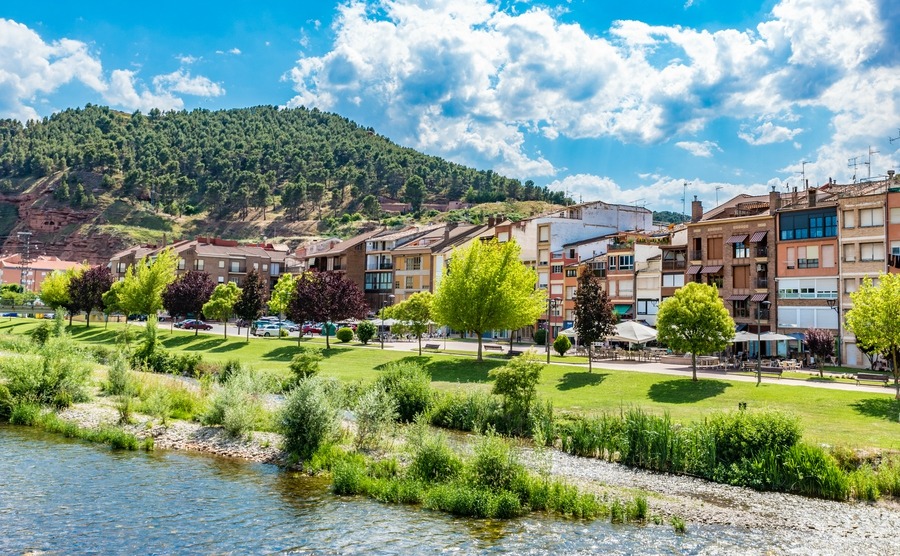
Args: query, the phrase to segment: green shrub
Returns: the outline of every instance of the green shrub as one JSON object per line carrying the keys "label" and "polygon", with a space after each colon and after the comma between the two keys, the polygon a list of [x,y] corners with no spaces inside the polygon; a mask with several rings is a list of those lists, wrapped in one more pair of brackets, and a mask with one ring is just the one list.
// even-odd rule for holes
{"label": "green shrub", "polygon": [[470,480],[476,485],[501,490],[508,490],[519,475],[525,472],[524,468],[518,461],[516,454],[505,440],[492,432],[479,439],[474,448],[474,455],[469,468],[471,475]]}
{"label": "green shrub", "polygon": [[381,385],[376,384],[362,395],[354,407],[354,411],[356,419],[356,426],[355,445],[357,449],[370,448],[375,445],[382,434],[397,417],[396,402],[384,389]]}
{"label": "green shrub", "polygon": [[547,331],[543,329],[537,329],[534,332],[533,338],[536,345],[545,345],[547,340]]}
{"label": "green shrub", "polygon": [[879,498],[880,494],[878,483],[877,475],[870,465],[866,464],[861,467],[850,474],[848,480],[851,492],[856,499],[865,501],[874,502]]}
{"label": "green shrub", "polygon": [[247,370],[247,366],[239,360],[235,359],[228,359],[223,366],[219,375],[219,382],[225,384],[233,376],[239,372],[243,372]]}
{"label": "green shrub", "polygon": [[316,375],[319,371],[319,365],[323,358],[321,350],[316,348],[304,348],[293,356],[289,366],[290,370],[294,373],[295,381],[298,382],[306,378]]}
{"label": "green shrub", "polygon": [[52,334],[51,324],[45,321],[40,323],[37,327],[30,331],[29,334],[34,342],[40,346],[45,344]]}
{"label": "green shrub", "polygon": [[52,405],[62,408],[88,399],[87,387],[93,365],[82,354],[73,340],[67,336],[49,338],[47,342],[33,354],[14,354],[0,358],[0,377],[5,378],[7,387],[12,398],[18,402],[31,402],[39,404]]}
{"label": "green shrub", "polygon": [[527,352],[503,366],[489,371],[489,376],[495,379],[492,393],[501,397],[503,409],[503,417],[502,428],[503,432],[519,435],[524,435],[530,433],[531,429],[530,425],[531,409],[536,399],[536,387],[540,379],[544,365],[534,352]]}
{"label": "green shrub", "polygon": [[708,419],[705,424],[710,428],[715,446],[717,463],[726,466],[746,460],[752,460],[756,455],[768,450],[778,454],[783,453],[800,440],[801,432],[797,419],[780,412],[768,410],[766,411],[736,411],[719,413]]}
{"label": "green shrub", "polygon": [[427,433],[427,431],[412,442],[413,448],[412,461],[409,468],[409,473],[411,477],[428,482],[442,482],[454,479],[458,476],[463,466],[461,459],[451,450],[444,435]]}
{"label": "green shrub", "polygon": [[377,326],[369,321],[363,321],[358,323],[356,331],[357,338],[364,344],[368,344],[371,339],[377,335]]}
{"label": "green shrub", "polygon": [[778,490],[797,493],[804,495],[835,500],[844,500],[848,498],[851,490],[848,476],[841,470],[836,460],[820,447],[799,443],[788,449],[783,456],[783,461],[780,467],[780,482],[773,481],[773,486]]}
{"label": "green shrub", "polygon": [[135,406],[135,398],[129,393],[124,393],[115,397],[115,407],[119,416],[118,423],[123,425],[132,423]]}
{"label": "green shrub", "polygon": [[202,362],[202,357],[200,354],[180,353],[169,354],[166,372],[182,376],[194,377],[197,376],[197,371]]}
{"label": "green shrub", "polygon": [[172,408],[172,396],[168,389],[164,388],[154,388],[149,396],[143,404],[143,410],[150,415],[159,418],[163,425],[167,424]]}
{"label": "green shrub", "polygon": [[345,343],[350,342],[353,338],[354,334],[352,329],[347,327],[343,327],[338,329],[336,333],[336,337],[340,342]]}
{"label": "green shrub", "polygon": [[366,473],[365,464],[356,460],[344,460],[336,464],[332,472],[332,489],[335,494],[342,495],[356,495],[366,493],[369,479]]}
{"label": "green shrub", "polygon": [[877,469],[877,479],[878,489],[882,494],[897,497],[900,493],[900,456],[894,455],[889,455],[883,459]]}
{"label": "green shrub", "polygon": [[107,381],[104,385],[104,390],[111,395],[119,395],[131,392],[134,388],[133,379],[125,356],[119,351],[110,362]]}
{"label": "green shrub", "polygon": [[202,417],[204,424],[213,425],[221,425],[231,436],[240,437],[251,431],[267,428],[268,414],[264,407],[263,396],[268,392],[269,381],[250,370],[245,370],[232,375],[224,385],[215,390],[211,398],[209,410]]}
{"label": "green shrub", "polygon": [[7,352],[18,353],[27,353],[33,350],[35,342],[27,337],[22,335],[2,334],[0,337],[0,350]]}
{"label": "green shrub", "polygon": [[407,362],[395,362],[388,365],[382,374],[377,378],[376,383],[395,399],[397,408],[398,417],[401,422],[411,422],[415,420],[416,416],[429,410],[433,402],[434,395],[431,386],[430,376],[418,364]]}
{"label": "green shrub", "polygon": [[34,403],[24,402],[22,403],[18,403],[12,407],[10,415],[9,422],[14,425],[33,426],[41,416],[41,409],[39,405]]}
{"label": "green shrub", "polygon": [[0,421],[8,421],[15,403],[8,389],[4,384],[0,383]]}
{"label": "green shrub", "polygon": [[564,356],[567,351],[572,348],[572,343],[565,334],[558,335],[553,344],[554,349],[560,356]]}
{"label": "green shrub", "polygon": [[285,450],[305,461],[312,455],[321,444],[328,442],[336,436],[339,426],[338,410],[329,392],[337,389],[318,376],[312,376],[301,380],[293,390],[289,392],[283,408],[278,417],[279,429],[284,436]]}
{"label": "green shrub", "polygon": [[91,355],[96,362],[100,364],[108,364],[119,351],[103,345],[92,345],[88,348]]}
{"label": "green shrub", "polygon": [[481,431],[499,419],[500,411],[500,403],[499,399],[485,392],[478,390],[464,392],[457,392],[438,394],[434,405],[429,414],[431,424],[439,427],[463,431]]}
{"label": "green shrub", "polygon": [[677,534],[685,534],[686,530],[686,525],[685,521],[681,518],[677,516],[673,516],[671,519],[671,523],[673,527],[674,532]]}

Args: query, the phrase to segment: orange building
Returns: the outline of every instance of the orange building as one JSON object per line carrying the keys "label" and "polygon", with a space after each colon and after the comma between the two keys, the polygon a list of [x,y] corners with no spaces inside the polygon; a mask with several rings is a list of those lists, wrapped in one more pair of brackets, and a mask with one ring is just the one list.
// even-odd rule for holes
{"label": "orange building", "polygon": [[85,266],[81,263],[62,260],[54,256],[41,256],[37,257],[26,264],[21,255],[15,254],[0,258],[0,284],[20,284],[24,291],[39,293],[43,280],[55,270],[65,271],[73,268]]}

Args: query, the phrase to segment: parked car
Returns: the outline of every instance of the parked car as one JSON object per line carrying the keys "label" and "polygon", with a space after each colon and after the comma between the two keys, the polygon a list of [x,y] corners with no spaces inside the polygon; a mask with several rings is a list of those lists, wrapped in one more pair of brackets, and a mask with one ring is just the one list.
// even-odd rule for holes
{"label": "parked car", "polygon": [[147,315],[141,314],[130,314],[132,315],[128,315],[127,320],[130,321],[140,321],[142,322],[147,320]]}
{"label": "parked car", "polygon": [[0,315],[0,316],[5,317],[17,317],[19,316],[18,313],[14,312],[7,312]]}
{"label": "parked car", "polygon": [[186,319],[188,320],[181,321],[174,324],[175,327],[187,330],[211,330],[212,326],[202,321],[195,319]]}
{"label": "parked car", "polygon": [[253,334],[257,336],[267,337],[280,335],[280,327],[276,324],[267,323],[256,327],[253,331]]}
{"label": "parked car", "polygon": [[323,323],[307,323],[302,326],[301,330],[303,334],[321,334],[323,327]]}
{"label": "parked car", "polygon": [[292,321],[288,320],[280,321],[280,325],[285,328],[290,332],[295,332],[300,331],[301,327]]}

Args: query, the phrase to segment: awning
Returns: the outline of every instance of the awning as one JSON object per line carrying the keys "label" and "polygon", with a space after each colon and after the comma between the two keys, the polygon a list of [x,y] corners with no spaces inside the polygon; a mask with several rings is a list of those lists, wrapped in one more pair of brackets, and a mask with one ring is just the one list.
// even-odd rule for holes
{"label": "awning", "polygon": [[767,231],[759,231],[754,233],[750,239],[751,244],[752,243],[758,243],[762,242],[765,238],[767,233]]}
{"label": "awning", "polygon": [[726,240],[725,244],[731,244],[744,243],[748,236],[746,234],[742,235],[734,235],[730,237]]}
{"label": "awning", "polygon": [[805,334],[803,333],[788,333],[787,335],[792,337],[799,341],[804,342],[805,342]]}
{"label": "awning", "polygon": [[766,293],[757,293],[752,296],[751,301],[754,302],[758,302],[765,301],[767,298],[768,294]]}
{"label": "awning", "polygon": [[701,271],[701,274],[713,274],[717,273],[723,269],[723,265],[714,265],[710,266],[704,266]]}
{"label": "awning", "polygon": [[739,332],[744,331],[749,327],[747,326],[749,325],[741,323],[743,324],[736,324],[735,327],[735,332]]}
{"label": "awning", "polygon": [[734,294],[725,299],[728,301],[745,301],[751,296],[748,294]]}
{"label": "awning", "polygon": [[615,304],[614,307],[615,312],[620,316],[626,315],[631,312],[633,305],[631,304]]}
{"label": "awning", "polygon": [[689,275],[697,274],[701,270],[702,266],[700,265],[692,265],[687,269],[686,273]]}

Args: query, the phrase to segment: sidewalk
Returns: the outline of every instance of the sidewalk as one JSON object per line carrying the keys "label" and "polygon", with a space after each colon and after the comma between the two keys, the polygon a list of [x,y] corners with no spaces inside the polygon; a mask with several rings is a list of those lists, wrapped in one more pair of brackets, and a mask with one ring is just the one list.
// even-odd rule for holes
{"label": "sidewalk", "polygon": [[[603,369],[649,373],[686,377],[692,377],[691,366],[665,363],[603,360],[593,362],[593,370]],[[767,384],[778,384],[783,385],[890,395],[895,393],[893,387],[888,388],[865,384],[860,385],[841,383],[816,382],[790,378],[775,378],[763,376],[762,383]],[[477,352],[477,343],[471,340],[467,341],[456,339],[423,339],[422,344],[431,343],[439,343],[442,349],[436,353],[446,351],[460,351]],[[758,378],[719,371],[702,371],[698,369],[697,373],[698,379],[711,379],[755,383]],[[418,341],[405,341],[385,342],[385,349],[401,351],[418,351]],[[534,349],[540,354],[546,354],[545,347],[532,344],[514,343],[512,349],[523,351]],[[587,363],[568,363],[553,361],[550,365],[555,365],[581,368],[587,371]],[[486,343],[502,345],[506,354],[510,345],[508,341],[483,341]],[[483,355],[497,355],[499,352],[483,351]]]}

